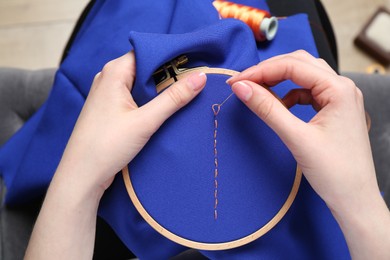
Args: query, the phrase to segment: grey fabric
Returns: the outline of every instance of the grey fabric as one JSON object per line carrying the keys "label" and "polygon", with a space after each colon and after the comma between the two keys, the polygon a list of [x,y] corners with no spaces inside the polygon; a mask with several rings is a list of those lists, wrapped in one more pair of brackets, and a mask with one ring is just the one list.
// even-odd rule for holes
{"label": "grey fabric", "polygon": [[23,124],[41,105],[46,99],[53,82],[55,69],[51,69],[39,70],[35,71],[7,68],[1,68],[0,71],[0,145],[2,145],[16,130],[20,128]]}
{"label": "grey fabric", "polygon": [[364,101],[366,110],[371,118],[371,128],[369,134],[379,186],[390,209],[390,102],[390,75],[363,74],[357,73],[344,73],[344,75],[352,79],[361,90],[364,96]]}
{"label": "grey fabric", "polygon": [[171,260],[206,260],[209,259],[204,256],[198,251],[194,249],[190,249],[170,259]]}
{"label": "grey fabric", "polygon": [[[8,68],[0,68],[0,146],[23,125],[26,120],[39,108],[46,99],[53,82],[55,69],[49,69],[33,71]],[[0,259],[8,260],[9,259],[23,259],[24,253],[32,230],[33,224],[39,209],[39,204],[32,204],[17,208],[9,208],[2,204],[0,210]],[[0,178],[0,200],[2,203],[5,191],[4,186]]]}
{"label": "grey fabric", "polygon": [[40,206],[36,203],[32,203],[32,204],[17,208],[9,208],[4,206],[0,208],[0,259],[4,260],[13,259],[17,260],[19,259],[23,259],[24,254],[32,231],[33,225],[37,216]]}

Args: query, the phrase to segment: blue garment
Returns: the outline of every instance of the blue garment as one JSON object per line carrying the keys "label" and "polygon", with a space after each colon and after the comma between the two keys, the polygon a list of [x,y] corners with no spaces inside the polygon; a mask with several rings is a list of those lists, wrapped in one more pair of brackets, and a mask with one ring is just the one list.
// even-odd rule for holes
{"label": "blue garment", "polygon": [[[11,204],[22,204],[43,195],[55,171],[94,77],[107,62],[134,49],[137,62],[137,72],[133,95],[138,105],[142,105],[157,95],[151,75],[159,66],[181,54],[187,54],[190,60],[189,67],[202,65],[232,69],[240,71],[270,57],[300,49],[304,49],[317,56],[306,15],[301,14],[281,20],[278,34],[272,42],[256,44],[250,30],[242,22],[231,20],[220,21],[217,13],[210,1],[146,1],[107,0],[96,2],[75,40],[68,56],[58,70],[52,91],[46,103],[0,151],[0,170],[7,186],[6,203]],[[217,251],[201,251],[208,258],[252,259],[350,259],[343,235],[326,205],[303,179],[296,199],[284,218],[266,235],[249,244],[236,249]],[[174,192],[157,199],[162,193],[158,189],[173,181],[162,182],[164,175],[172,168],[172,164],[190,169],[212,166],[207,159],[176,161],[169,162],[169,149],[174,153],[182,145],[185,135],[175,140],[165,138],[176,131],[180,133],[191,130],[188,140],[190,147],[195,147],[210,129],[204,118],[194,120],[194,108],[203,109],[198,115],[204,115],[211,106],[202,104],[216,96],[220,102],[230,93],[229,89],[216,88],[212,89],[213,85],[220,85],[221,77],[209,75],[208,86],[199,97],[167,122],[129,166],[135,188],[140,190],[139,197],[150,203],[150,210],[168,224],[177,222],[168,221],[178,207],[172,206],[169,212],[165,212],[167,205],[161,205],[161,200],[178,199]],[[260,183],[250,187],[257,194],[257,186],[271,199],[262,201],[256,212],[264,208],[264,221],[268,220],[283,201],[291,186],[295,164],[291,155],[281,142],[260,120],[256,120],[258,132],[249,132],[247,122],[255,122],[254,116],[247,111],[240,122],[244,125],[231,124],[224,127],[226,138],[234,141],[230,146],[241,148],[237,136],[243,136],[241,142],[250,143],[240,152],[249,153],[248,171],[258,165],[259,157],[263,156],[264,171],[269,172],[271,168],[280,175],[274,185],[264,180],[268,187],[262,187]],[[163,237],[146,223],[131,203],[123,182],[122,175],[118,175],[103,197],[98,214],[107,221],[126,245],[141,259],[166,259],[181,252],[186,248]],[[225,112],[221,115],[220,122],[227,122],[236,115],[244,115],[243,105],[233,97],[223,108]],[[241,235],[241,229],[233,227],[229,230],[217,230],[209,235],[210,242],[227,237],[231,239]],[[309,120],[315,114],[311,108],[297,106],[291,111],[304,120]],[[275,90],[282,97],[287,91],[297,87],[287,80]],[[182,233],[195,231],[194,236],[203,236],[202,223],[209,225],[205,219]],[[265,1],[243,0],[238,2],[267,10]],[[262,139],[270,150],[264,151],[256,150],[252,141]],[[239,200],[232,207],[238,207],[232,223],[240,224]],[[181,185],[188,179],[174,185],[176,192],[187,192]],[[249,230],[253,230],[257,220],[252,216],[248,221]],[[155,149],[166,149],[161,158],[157,158]],[[253,203],[244,190],[242,195],[248,203]],[[146,189],[145,178],[149,178],[151,192]],[[199,198],[188,197],[189,203],[195,204]],[[200,155],[208,152],[203,144],[196,149],[205,149]],[[252,174],[250,178],[261,178],[261,174]],[[232,165],[220,172],[231,172]],[[247,129],[245,136],[236,133]],[[227,155],[226,163],[231,161],[231,155]],[[179,225],[170,227],[175,229],[184,227]],[[161,160],[168,160],[164,165]],[[206,143],[213,139],[205,139]]]}

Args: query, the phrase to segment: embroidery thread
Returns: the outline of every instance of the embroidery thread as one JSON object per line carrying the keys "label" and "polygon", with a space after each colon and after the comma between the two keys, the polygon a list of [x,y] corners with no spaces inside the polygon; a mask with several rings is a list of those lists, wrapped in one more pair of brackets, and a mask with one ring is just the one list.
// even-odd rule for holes
{"label": "embroidery thread", "polygon": [[220,111],[222,106],[234,93],[232,93],[220,104],[213,104],[212,107],[211,106],[214,116],[214,131],[213,135],[214,149],[214,219],[217,220],[218,216],[218,177],[219,173],[218,162],[218,152],[217,145],[218,125],[218,117],[217,117]]}

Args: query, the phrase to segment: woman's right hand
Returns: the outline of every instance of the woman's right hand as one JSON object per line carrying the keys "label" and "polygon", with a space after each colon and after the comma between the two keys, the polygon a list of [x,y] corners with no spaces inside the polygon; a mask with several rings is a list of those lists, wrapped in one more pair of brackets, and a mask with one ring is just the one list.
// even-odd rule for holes
{"label": "woman's right hand", "polygon": [[[310,184],[314,189],[325,201],[338,221],[346,237],[352,256],[361,257],[375,255],[366,255],[360,240],[373,239],[367,243],[376,241],[378,246],[386,240],[387,249],[376,248],[378,252],[390,254],[390,214],[381,196],[378,188],[367,129],[362,93],[351,80],[336,74],[325,61],[315,58],[303,51],[298,51],[293,53],[274,57],[248,69],[228,80],[235,94],[255,113],[276,132],[292,153]],[[291,80],[302,88],[291,91],[283,99],[284,105],[266,89],[275,85],[285,80]],[[296,104],[311,104],[318,112],[307,124],[292,114],[286,107],[290,107]],[[382,242],[376,239],[381,232]],[[369,235],[364,238],[361,235]]]}

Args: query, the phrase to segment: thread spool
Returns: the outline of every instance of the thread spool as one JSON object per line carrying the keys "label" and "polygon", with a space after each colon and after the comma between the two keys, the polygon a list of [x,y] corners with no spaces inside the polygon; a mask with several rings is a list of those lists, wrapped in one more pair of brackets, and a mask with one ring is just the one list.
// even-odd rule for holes
{"label": "thread spool", "polygon": [[259,41],[271,40],[275,37],[278,27],[278,21],[276,17],[272,16],[269,12],[252,7],[221,0],[216,0],[212,2],[214,6],[217,10],[222,18],[233,18],[238,19],[246,23],[251,29],[254,34],[256,40]]}
{"label": "thread spool", "polygon": [[386,74],[386,70],[385,67],[380,64],[376,63],[375,63],[371,65],[366,68],[366,72],[369,74],[379,74],[383,75]]}

